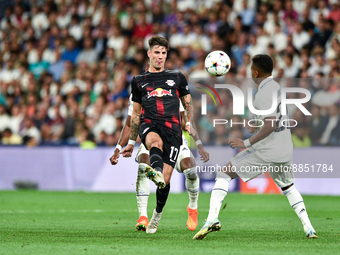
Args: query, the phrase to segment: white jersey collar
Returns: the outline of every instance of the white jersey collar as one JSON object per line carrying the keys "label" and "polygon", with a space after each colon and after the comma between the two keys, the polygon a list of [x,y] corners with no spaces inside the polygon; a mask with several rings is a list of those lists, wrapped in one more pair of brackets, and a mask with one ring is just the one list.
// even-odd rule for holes
{"label": "white jersey collar", "polygon": [[269,81],[273,80],[273,76],[270,76],[266,78],[259,84],[258,90],[262,89],[266,83],[267,84]]}

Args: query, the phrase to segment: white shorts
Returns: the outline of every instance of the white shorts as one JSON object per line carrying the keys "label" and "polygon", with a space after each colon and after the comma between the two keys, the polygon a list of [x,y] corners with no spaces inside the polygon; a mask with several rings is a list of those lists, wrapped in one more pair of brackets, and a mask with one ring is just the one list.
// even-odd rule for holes
{"label": "white shorts", "polygon": [[262,174],[263,173],[268,172],[272,178],[279,187],[286,187],[293,183],[295,179],[292,167],[292,161],[281,163],[270,162],[262,157],[262,154],[252,147],[251,147],[239,153],[231,159],[231,163],[233,167],[233,171],[237,173],[240,178],[245,182],[246,182]]}
{"label": "white shorts", "polygon": [[[180,151],[177,159],[176,164],[174,168],[180,173],[181,173],[181,170],[180,163],[183,159],[192,157],[194,160],[194,157],[187,145],[184,142],[180,147]],[[136,162],[138,162],[138,159],[139,155],[144,154],[150,155],[149,154],[149,152],[143,144],[141,143],[135,159]]]}

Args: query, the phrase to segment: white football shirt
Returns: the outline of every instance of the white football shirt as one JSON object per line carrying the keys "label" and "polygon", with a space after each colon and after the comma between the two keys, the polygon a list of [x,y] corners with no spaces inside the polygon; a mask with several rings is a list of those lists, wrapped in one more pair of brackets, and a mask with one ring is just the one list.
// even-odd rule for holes
{"label": "white football shirt", "polygon": [[[284,126],[289,126],[289,121],[283,121],[288,119],[288,115],[282,115],[281,104],[281,88],[279,84],[270,76],[261,82],[258,88],[258,91],[255,96],[254,104],[254,108],[258,110],[267,110],[271,108],[273,100],[273,92],[277,98],[277,106],[274,112],[270,114],[266,115],[254,115],[255,119],[264,121],[266,123],[265,118],[273,116],[276,117],[277,129],[265,138],[254,144],[252,147],[260,152],[263,159],[276,163],[287,162],[292,160],[293,149],[293,145],[291,137],[291,133],[290,129]],[[260,125],[261,121],[257,121],[258,125]],[[262,127],[259,127],[258,130],[259,131]]]}

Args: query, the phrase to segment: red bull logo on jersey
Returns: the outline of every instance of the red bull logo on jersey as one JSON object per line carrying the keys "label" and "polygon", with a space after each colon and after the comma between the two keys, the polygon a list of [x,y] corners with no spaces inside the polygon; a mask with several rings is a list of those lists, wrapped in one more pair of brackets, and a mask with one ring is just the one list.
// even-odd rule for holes
{"label": "red bull logo on jersey", "polygon": [[158,88],[150,92],[148,92],[148,98],[156,96],[156,97],[171,96],[172,96],[171,91],[172,90],[167,90],[160,88]]}

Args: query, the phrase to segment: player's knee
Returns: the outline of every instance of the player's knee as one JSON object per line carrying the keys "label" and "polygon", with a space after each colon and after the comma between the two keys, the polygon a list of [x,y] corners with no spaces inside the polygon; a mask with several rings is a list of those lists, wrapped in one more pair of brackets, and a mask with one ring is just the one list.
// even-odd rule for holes
{"label": "player's knee", "polygon": [[163,144],[161,142],[157,141],[153,142],[152,141],[150,148],[154,147],[158,148],[163,151]]}
{"label": "player's knee", "polygon": [[193,168],[195,167],[195,163],[193,159],[188,157],[183,159],[180,162],[180,167],[182,172],[184,173],[184,171],[188,169]]}
{"label": "player's knee", "polygon": [[139,155],[138,159],[138,163],[144,163],[150,165],[149,156],[148,154],[144,153],[143,153]]}
{"label": "player's knee", "polygon": [[190,168],[183,171],[184,176],[185,174],[186,179],[193,181],[195,181],[198,177],[198,175],[195,167],[191,168]]}

